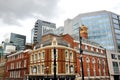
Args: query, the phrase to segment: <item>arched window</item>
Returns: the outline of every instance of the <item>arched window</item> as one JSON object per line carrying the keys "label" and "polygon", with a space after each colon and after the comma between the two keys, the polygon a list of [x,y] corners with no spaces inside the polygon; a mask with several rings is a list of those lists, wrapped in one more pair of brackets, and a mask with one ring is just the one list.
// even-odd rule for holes
{"label": "arched window", "polygon": [[65,50],[65,59],[68,59],[69,55],[68,57],[68,52],[69,51]]}
{"label": "arched window", "polygon": [[104,70],[105,63],[104,59],[103,61],[102,59],[102,67]]}
{"label": "arched window", "polygon": [[95,64],[96,62],[94,56],[92,59],[92,64],[94,75],[95,78],[96,76],[96,69]]}
{"label": "arched window", "polygon": [[88,77],[89,79],[90,76],[90,64],[89,66],[90,60],[88,56],[86,59],[87,64],[86,62],[87,67]]}
{"label": "arched window", "polygon": [[70,59],[73,59],[73,54],[71,50],[70,53]]}
{"label": "arched window", "polygon": [[45,70],[44,65],[40,66],[42,67],[42,74],[44,74],[44,68]]}
{"label": "arched window", "polygon": [[73,65],[70,65],[70,73],[74,73],[74,69]]}
{"label": "arched window", "polygon": [[37,60],[37,54],[35,54],[35,60]]}
{"label": "arched window", "polygon": [[34,55],[31,55],[31,61],[34,61]]}
{"label": "arched window", "polygon": [[90,60],[87,56],[86,61],[88,64],[90,61]]}
{"label": "arched window", "polygon": [[100,67],[100,60],[98,58],[98,70]]}
{"label": "arched window", "polygon": [[66,65],[66,69],[65,67],[66,73],[68,73],[68,68],[69,70],[68,65],[67,63]]}
{"label": "arched window", "polygon": [[96,59],[92,58],[92,62],[94,65],[95,61],[95,60]]}
{"label": "arched window", "polygon": [[40,62],[41,55],[40,51],[38,54],[38,59]]}
{"label": "arched window", "polygon": [[32,69],[32,73],[37,73],[37,67],[35,65]]}
{"label": "arched window", "polygon": [[41,55],[41,59],[44,59],[45,57],[45,52],[43,51]]}
{"label": "arched window", "polygon": [[38,65],[38,73],[40,73],[40,65]]}

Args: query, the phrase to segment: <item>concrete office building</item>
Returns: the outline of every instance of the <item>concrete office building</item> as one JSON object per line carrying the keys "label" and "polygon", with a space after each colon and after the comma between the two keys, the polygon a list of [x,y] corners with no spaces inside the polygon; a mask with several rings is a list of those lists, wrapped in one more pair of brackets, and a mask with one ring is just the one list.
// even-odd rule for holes
{"label": "concrete office building", "polygon": [[14,45],[9,43],[5,43],[5,47],[3,53],[3,55],[7,55],[13,52],[15,52],[17,47]]}
{"label": "concrete office building", "polygon": [[41,36],[42,36],[46,34],[48,34],[48,32],[52,32],[51,33],[56,29],[56,24],[54,23],[49,22],[41,20],[37,20],[34,27],[31,32],[31,35],[32,43],[40,42],[41,38]]}
{"label": "concrete office building", "polygon": [[92,12],[80,14],[74,18],[72,19],[67,19],[64,23],[64,33],[75,34],[73,35],[78,35],[79,30],[78,29],[79,26],[84,25],[88,27],[88,39],[96,42],[100,44],[105,48],[109,50],[114,50],[112,51],[120,52],[120,17],[119,15],[112,12],[107,11],[104,10],[100,11]]}
{"label": "concrete office building", "polygon": [[112,51],[107,51],[107,58],[109,71],[110,76],[110,80],[120,80],[120,53]]}
{"label": "concrete office building", "polygon": [[31,33],[31,43],[34,43],[34,28],[32,28]]}
{"label": "concrete office building", "polygon": [[11,53],[12,52],[16,52],[16,46],[12,43],[6,42],[2,42],[2,50],[3,54],[1,55],[7,55]]}

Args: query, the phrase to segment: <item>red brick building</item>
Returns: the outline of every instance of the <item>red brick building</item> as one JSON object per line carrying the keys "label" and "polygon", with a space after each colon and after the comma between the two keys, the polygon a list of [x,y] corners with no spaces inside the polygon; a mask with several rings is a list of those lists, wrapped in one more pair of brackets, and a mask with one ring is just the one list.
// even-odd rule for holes
{"label": "red brick building", "polygon": [[[83,27],[82,27],[83,28],[81,32],[82,35],[80,36],[83,36],[82,42],[82,46],[83,54],[82,53],[83,62],[84,76],[85,80],[89,79],[93,80],[95,79],[102,80],[100,79],[109,80],[109,76],[108,72],[109,74],[108,67],[106,53],[106,49],[104,48],[100,45],[94,42],[87,40],[89,39],[84,39],[89,37],[85,36],[87,35],[87,32],[83,30],[85,29],[86,31],[87,29]],[[80,62],[81,64],[80,60],[80,56],[79,52],[80,54],[79,48],[80,48],[79,44],[79,40],[77,38],[76,40],[72,38],[72,37],[67,34],[63,36],[66,41],[70,43],[75,50],[77,54],[77,67],[76,65],[77,71],[77,75],[76,79],[80,80],[82,75],[81,65]],[[85,33],[86,35],[82,34]]]}
{"label": "red brick building", "polygon": [[23,79],[25,75],[26,74],[30,73],[28,72],[28,68],[29,62],[28,64],[29,58],[29,51],[31,50],[23,50],[25,51],[21,51],[14,53],[13,53],[7,56],[6,69],[5,73],[6,72],[5,74],[7,75],[5,75],[6,79],[7,80],[23,80]]}
{"label": "red brick building", "polygon": [[[30,59],[29,72],[30,72],[27,76],[28,80],[31,80],[36,79],[36,80],[49,78],[50,79],[55,80],[53,79],[54,71],[53,73],[54,69],[53,69],[54,67],[53,62],[54,56],[53,51],[55,47],[56,51],[56,69],[57,79],[61,80],[75,80],[73,79],[81,80],[81,70],[80,61],[79,56],[80,58],[79,45],[79,41],[74,39],[69,35],[67,34],[59,36],[51,34],[49,34],[42,37],[42,41],[37,45],[36,45],[34,49],[30,54]],[[83,60],[83,64],[85,80],[95,80],[95,79],[99,80],[103,79],[104,80],[108,80],[109,78],[107,62],[106,55],[106,50],[103,48],[98,44],[90,41],[86,39],[83,39],[82,42],[83,56],[82,54]]]}
{"label": "red brick building", "polygon": [[42,80],[48,78],[52,80],[54,80],[54,75],[53,77],[54,73],[54,48],[56,51],[56,69],[57,79],[67,79],[74,80],[76,75],[77,70],[76,65],[77,67],[77,60],[76,62],[77,55],[76,51],[72,48],[74,47],[73,44],[75,43],[70,42],[70,43],[65,40],[65,38],[67,39],[71,39],[73,38],[69,36],[68,38],[64,36],[59,36],[51,34],[47,35],[46,35],[42,37],[42,41],[38,44],[35,47],[33,51],[31,51],[30,55],[30,59],[29,72],[31,72],[27,75],[27,79],[30,80],[37,80],[41,79]]}
{"label": "red brick building", "polygon": [[[82,57],[83,62],[84,76],[85,80],[90,80],[88,79],[95,80],[93,79],[101,80],[101,79],[105,80],[109,80],[108,68],[106,54],[106,50],[100,46],[100,45],[93,42],[89,41],[85,39],[83,39],[82,44],[82,48],[83,52]],[[77,79],[79,80],[81,77],[82,73],[81,66],[80,67],[81,63],[81,62],[79,58],[80,58],[79,49],[76,48],[77,53],[78,51],[77,66],[77,72],[78,70]],[[77,43],[80,43],[76,41],[74,41]]]}

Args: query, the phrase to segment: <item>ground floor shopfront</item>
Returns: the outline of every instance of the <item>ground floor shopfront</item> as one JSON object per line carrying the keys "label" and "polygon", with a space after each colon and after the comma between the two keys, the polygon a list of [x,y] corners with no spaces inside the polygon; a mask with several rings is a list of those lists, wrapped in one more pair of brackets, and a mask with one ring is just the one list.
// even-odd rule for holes
{"label": "ground floor shopfront", "polygon": [[[24,78],[4,78],[4,79],[2,79],[2,80],[26,80]],[[1,80],[1,79],[0,80]]]}
{"label": "ground floor shopfront", "polygon": [[[42,75],[44,76],[36,75],[26,75],[25,80],[55,80],[53,75]],[[75,75],[58,75],[56,76],[57,80],[75,80]]]}
{"label": "ground floor shopfront", "polygon": [[[111,79],[110,78],[109,76],[94,76],[86,77],[85,75],[84,80],[113,80]],[[76,79],[74,80],[82,80],[82,77],[80,76],[76,76]],[[119,80],[119,79],[118,78],[118,80]]]}
{"label": "ground floor shopfront", "polygon": [[120,75],[110,75],[110,80],[120,80]]}

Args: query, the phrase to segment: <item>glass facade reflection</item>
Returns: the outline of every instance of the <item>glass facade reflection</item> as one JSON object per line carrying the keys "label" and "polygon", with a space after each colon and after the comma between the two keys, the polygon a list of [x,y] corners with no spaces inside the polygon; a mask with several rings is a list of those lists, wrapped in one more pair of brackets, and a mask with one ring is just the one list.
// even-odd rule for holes
{"label": "glass facade reflection", "polygon": [[26,36],[14,33],[11,33],[10,39],[11,43],[12,41],[15,46],[16,46],[17,50],[24,50],[26,41]]}
{"label": "glass facade reflection", "polygon": [[[89,39],[98,43],[103,44],[101,45],[109,49],[113,49],[114,47],[112,36],[110,21],[108,14],[104,13],[105,14],[101,14],[93,16],[83,17],[80,19],[80,23],[88,27],[88,35]],[[79,23],[75,23],[77,24],[73,25],[73,28],[74,34],[77,34],[79,30],[78,31]]]}
{"label": "glass facade reflection", "polygon": [[118,24],[114,24],[114,28],[119,29],[120,28]]}
{"label": "glass facade reflection", "polygon": [[[103,10],[105,11],[92,12],[90,13],[80,14],[74,18],[73,17],[72,24],[73,22],[72,26],[73,32],[74,35],[78,35],[79,32],[77,31],[79,31],[78,28],[80,25],[84,25],[88,27],[88,37],[89,39],[98,43],[104,47],[105,48],[110,50],[119,51],[120,53],[120,43],[117,42],[120,42],[120,16],[114,13],[107,11]],[[66,24],[65,27],[67,26]],[[69,34],[71,34],[70,32]]]}

